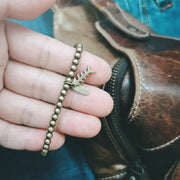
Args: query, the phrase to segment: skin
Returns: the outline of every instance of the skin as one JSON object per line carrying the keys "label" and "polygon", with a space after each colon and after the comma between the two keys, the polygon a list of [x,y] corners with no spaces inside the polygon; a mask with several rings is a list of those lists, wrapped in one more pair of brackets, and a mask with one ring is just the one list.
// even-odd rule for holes
{"label": "skin", "polygon": [[[0,56],[0,145],[4,147],[13,149],[37,151],[41,150],[49,122],[52,114],[65,78],[69,71],[75,51],[75,49],[47,36],[43,35],[21,26],[7,20],[5,17],[25,20],[32,19],[39,16],[53,5],[54,0],[12,0],[1,0],[0,3]],[[103,59],[84,51],[79,62],[77,73],[82,72],[89,65],[96,73],[91,75],[87,78],[85,86],[89,88],[90,92],[89,96],[84,96],[77,93],[70,89],[64,100],[64,106],[58,120],[56,131],[53,135],[52,141],[50,149],[55,150],[62,146],[65,141],[65,134],[78,137],[88,138],[94,136],[100,131],[101,125],[100,121],[98,117],[107,116],[111,111],[114,103],[108,93],[96,87],[108,81],[111,75],[111,70],[108,64]]]}

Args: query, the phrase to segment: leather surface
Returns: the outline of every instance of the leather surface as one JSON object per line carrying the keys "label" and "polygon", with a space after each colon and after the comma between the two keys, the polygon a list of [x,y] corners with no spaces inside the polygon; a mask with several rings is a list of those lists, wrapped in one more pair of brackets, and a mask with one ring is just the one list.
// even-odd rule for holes
{"label": "leather surface", "polygon": [[[111,64],[117,59],[118,55],[111,46],[109,46],[107,42],[102,39],[103,38],[97,36],[97,32],[95,27],[95,23],[96,19],[93,9],[86,5],[83,5],[79,6],[77,1],[77,4],[71,4],[70,8],[66,3],[70,2],[60,0],[62,1],[57,1],[57,5],[54,8],[55,13],[54,16],[54,34],[55,38],[71,46],[72,46],[78,42],[83,44],[84,49],[104,59],[110,64]],[[87,2],[88,1],[84,1],[84,3]]]}
{"label": "leather surface", "polygon": [[127,20],[126,16],[127,16],[123,10],[119,8],[118,4],[117,4],[112,0],[90,0],[91,3],[96,7],[104,14],[105,14],[110,21],[118,28],[122,31],[129,35],[138,39],[142,39],[150,37],[149,36],[149,31],[144,28],[144,26],[139,28],[137,25],[133,25],[133,20],[131,20],[131,22]]}
{"label": "leather surface", "polygon": [[180,127],[179,129],[180,117],[179,111],[180,103],[179,104],[180,99],[179,95],[180,89],[180,70],[179,62],[180,58],[180,45],[179,40],[171,38],[163,37],[153,34],[151,34],[149,38],[139,41],[133,37],[129,38],[129,34],[125,34],[116,27],[114,27],[110,22],[104,21],[95,23],[98,30],[110,43],[113,47],[121,52],[124,52],[130,59],[133,68],[136,88],[134,102],[129,115],[129,123],[136,141],[145,152],[144,156],[149,168],[151,174],[156,175],[152,177],[161,179],[171,166],[171,165],[176,159],[180,152]]}
{"label": "leather surface", "polygon": [[127,53],[132,63],[133,68],[135,77],[136,86],[136,90],[134,104],[129,115],[130,123],[136,131],[136,135],[137,135],[139,139],[139,143],[145,148],[155,148],[162,145],[174,140],[180,135],[180,127],[179,129],[180,122],[179,120],[180,116],[179,112],[180,102],[180,55],[180,41],[176,41],[172,39],[167,39],[160,37],[152,36],[146,41],[139,41],[139,42],[127,39],[121,32],[117,32],[109,28],[111,24],[104,23],[102,22],[99,27],[101,33],[104,33],[104,36],[108,36],[105,33],[111,34],[111,36],[108,40],[116,48]]}

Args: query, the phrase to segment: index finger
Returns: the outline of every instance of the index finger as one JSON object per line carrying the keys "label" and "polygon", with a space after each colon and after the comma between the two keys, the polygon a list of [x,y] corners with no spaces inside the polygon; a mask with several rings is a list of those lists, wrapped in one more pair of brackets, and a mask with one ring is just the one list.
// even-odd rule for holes
{"label": "index finger", "polygon": [[[16,60],[30,65],[48,70],[66,75],[69,71],[75,53],[75,49],[56,40],[23,27],[12,22],[7,22],[7,37],[9,48],[9,52],[11,57]],[[95,71],[97,72],[90,77],[86,80],[90,84],[99,85],[105,83],[110,78],[111,74],[111,69],[109,65],[105,61],[98,57],[94,55],[84,51],[81,56],[79,62],[78,69],[77,73],[87,69],[88,64],[94,72]]]}

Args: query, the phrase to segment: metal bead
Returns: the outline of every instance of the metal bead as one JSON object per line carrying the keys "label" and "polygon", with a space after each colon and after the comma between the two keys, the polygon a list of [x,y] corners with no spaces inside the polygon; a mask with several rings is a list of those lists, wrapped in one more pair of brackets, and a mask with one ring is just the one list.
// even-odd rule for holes
{"label": "metal bead", "polygon": [[69,72],[69,77],[72,77],[70,78],[74,77],[74,72],[72,71]]}
{"label": "metal bead", "polygon": [[46,143],[43,147],[44,150],[48,150],[49,149],[49,145],[46,145]]}
{"label": "metal bead", "polygon": [[64,101],[64,96],[60,95],[62,96],[59,96],[59,101],[62,102]]}
{"label": "metal bead", "polygon": [[44,157],[47,156],[48,150],[44,149],[41,151],[41,155]]}
{"label": "metal bead", "polygon": [[52,120],[50,122],[50,126],[53,127],[56,125],[56,121]]}
{"label": "metal bead", "polygon": [[57,102],[56,106],[57,108],[61,108],[62,107],[62,103],[61,102]]}
{"label": "metal bead", "polygon": [[57,115],[60,114],[61,111],[60,108],[56,108],[54,111]]}
{"label": "metal bead", "polygon": [[76,52],[74,57],[77,59],[80,59],[81,55],[79,52]]}
{"label": "metal bead", "polygon": [[48,145],[52,142],[51,141],[50,139],[45,139],[44,143]]}
{"label": "metal bead", "polygon": [[74,65],[71,66],[71,71],[75,72],[77,69],[78,68]]}
{"label": "metal bead", "polygon": [[65,82],[70,83],[72,82],[72,78],[71,77],[67,77],[65,81]]}
{"label": "metal bead", "polygon": [[75,44],[74,47],[76,48],[81,47],[79,48],[83,48],[83,45],[79,43],[77,44]]}
{"label": "metal bead", "polygon": [[68,90],[70,87],[70,85],[66,84],[65,83],[63,88],[66,90]]}
{"label": "metal bead", "polygon": [[76,53],[77,52],[81,53],[82,52],[82,48],[81,47],[77,47],[76,49]]}
{"label": "metal bead", "polygon": [[53,114],[52,116],[52,120],[56,120],[55,121],[58,119],[58,115],[57,114]]}
{"label": "metal bead", "polygon": [[79,64],[79,60],[78,59],[74,59],[73,62],[74,65],[78,65]]}
{"label": "metal bead", "polygon": [[65,96],[67,93],[67,92],[64,88],[61,92],[61,95]]}
{"label": "metal bead", "polygon": [[48,132],[52,133],[53,131],[54,133],[54,128],[53,127],[49,127],[48,130]]}
{"label": "metal bead", "polygon": [[53,137],[53,134],[49,132],[49,133],[46,134],[46,136],[49,140],[50,139]]}

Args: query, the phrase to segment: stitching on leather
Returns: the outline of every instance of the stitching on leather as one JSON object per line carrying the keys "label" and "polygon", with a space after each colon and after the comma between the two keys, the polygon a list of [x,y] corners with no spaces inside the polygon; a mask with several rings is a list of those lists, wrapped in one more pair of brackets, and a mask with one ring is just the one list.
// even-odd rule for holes
{"label": "stitching on leather", "polygon": [[110,176],[106,177],[100,178],[100,180],[107,180],[118,179],[124,177],[127,173],[126,172],[122,172],[122,173]]}
{"label": "stitching on leather", "polygon": [[[138,62],[138,60],[135,54],[135,53],[132,52],[133,50],[125,48],[116,43],[109,34],[100,27],[99,22],[96,22],[95,24],[97,29],[98,29],[99,32],[101,32],[110,43],[113,47],[127,54],[129,56],[130,60],[131,58],[134,59],[134,60],[136,67],[139,78],[139,94],[136,100],[137,89],[135,93],[135,99],[133,103],[133,105],[129,114],[128,119],[129,117],[129,122],[131,122],[135,116],[137,112],[140,102],[142,93],[142,85],[144,84],[143,82],[143,78],[140,66]],[[112,42],[114,43],[111,43]]]}
{"label": "stitching on leather", "polygon": [[142,71],[140,66],[138,62],[138,60],[135,54],[136,53],[134,53],[130,50],[126,50],[128,54],[129,53],[131,55],[134,60],[138,71],[139,81],[139,94],[137,98],[137,100],[136,98],[133,104],[134,108],[133,106],[132,108],[129,115],[129,122],[131,122],[135,116],[139,107],[140,102],[142,93],[142,89],[143,81]]}
{"label": "stitching on leather", "polygon": [[164,144],[153,148],[142,148],[142,150],[147,151],[153,151],[160,150],[164,148],[166,148],[173,144],[180,139],[180,135],[178,136],[172,140],[167,143]]}

